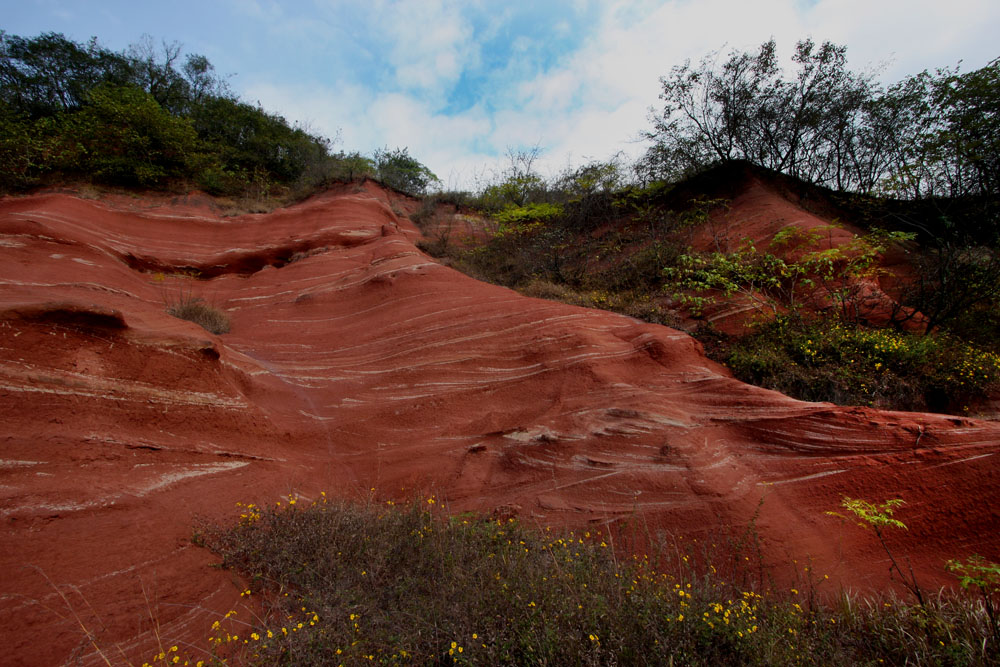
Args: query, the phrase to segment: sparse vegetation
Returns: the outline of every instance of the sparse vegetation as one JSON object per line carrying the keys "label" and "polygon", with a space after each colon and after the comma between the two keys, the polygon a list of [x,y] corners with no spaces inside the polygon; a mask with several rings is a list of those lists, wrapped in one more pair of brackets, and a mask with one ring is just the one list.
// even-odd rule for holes
{"label": "sparse vegetation", "polygon": [[[824,589],[825,577],[805,566],[799,574],[803,583],[779,590],[761,579],[752,526],[716,542],[680,539],[655,542],[652,556],[616,556],[612,537],[627,540],[628,532],[534,530],[515,520],[443,514],[434,496],[402,507],[390,503],[346,504],[328,502],[325,495],[310,505],[293,496],[271,508],[243,504],[238,526],[207,526],[198,536],[250,583],[244,594],[259,597],[265,613],[257,619],[233,610],[211,628],[215,660],[234,659],[247,664],[574,664],[781,665],[804,664],[997,664],[989,617],[981,601],[958,594],[927,595],[921,608],[889,596],[868,599]],[[164,651],[152,663],[171,661],[178,652]],[[831,604],[818,602],[821,593]]]}
{"label": "sparse vegetation", "polygon": [[168,305],[166,309],[167,313],[177,318],[193,322],[209,332],[217,335],[226,333],[230,331],[230,319],[223,311],[208,303],[201,298],[182,294],[177,301]]}
{"label": "sparse vegetation", "polygon": [[[518,161],[489,188],[490,196],[480,209],[496,230],[472,248],[433,244],[433,252],[469,274],[537,296],[612,310],[653,322],[676,325],[685,321],[713,358],[729,365],[741,379],[804,399],[889,408],[974,413],[984,397],[1000,390],[995,371],[1000,275],[997,250],[972,231],[933,221],[937,204],[892,202],[856,194],[847,197],[747,165],[720,166],[688,182],[606,190],[598,180],[568,173],[549,183],[522,168],[529,160]],[[865,231],[844,242],[836,224],[808,230],[789,225],[760,249],[723,225],[730,203],[723,183],[742,168],[780,188],[800,188],[795,197],[835,211],[849,212]],[[755,313],[744,335],[718,335],[701,316],[708,307],[720,307],[736,296]],[[690,248],[695,233],[713,235],[715,251],[698,253]],[[889,275],[880,264],[888,252],[905,261],[903,271]],[[609,166],[591,169],[614,189],[623,182]],[[872,294],[872,286],[886,277],[896,300]],[[882,352],[861,340],[882,338]],[[503,205],[497,205],[498,192],[513,192]],[[823,348],[804,355],[805,341]],[[842,238],[835,245],[827,243],[835,232]],[[923,330],[923,336],[902,332]]]}

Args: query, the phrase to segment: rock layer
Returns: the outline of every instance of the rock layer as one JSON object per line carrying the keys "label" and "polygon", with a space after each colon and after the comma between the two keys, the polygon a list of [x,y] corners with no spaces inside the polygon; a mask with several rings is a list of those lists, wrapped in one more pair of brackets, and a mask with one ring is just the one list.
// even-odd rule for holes
{"label": "rock layer", "polygon": [[[223,218],[198,199],[154,203],[123,198],[90,201],[59,193],[0,200],[0,418],[0,512],[4,520],[0,557],[0,628],[11,665],[149,658],[157,645],[203,646],[211,622],[238,601],[241,587],[232,574],[212,569],[213,555],[190,542],[196,516],[232,520],[235,502],[273,503],[286,493],[402,500],[433,492],[453,511],[504,512],[541,525],[588,525],[640,518],[647,530],[695,536],[754,521],[770,562],[807,561],[833,580],[827,585],[876,590],[887,584],[887,563],[872,535],[826,516],[845,495],[876,500],[903,496],[909,531],[892,536],[928,584],[943,583],[943,560],[976,552],[996,559],[999,554],[1000,424],[930,414],[896,413],[802,402],[736,381],[685,334],[618,315],[520,296],[445,268],[415,248],[419,231],[399,212],[406,204],[370,184],[333,191],[271,214]],[[219,336],[165,314],[167,304],[195,296],[229,313],[232,331]]]}

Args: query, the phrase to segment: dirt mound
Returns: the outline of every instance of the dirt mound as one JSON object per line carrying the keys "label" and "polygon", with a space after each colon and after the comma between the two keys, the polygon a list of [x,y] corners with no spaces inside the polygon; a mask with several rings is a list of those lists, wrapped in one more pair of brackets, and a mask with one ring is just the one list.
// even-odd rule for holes
{"label": "dirt mound", "polygon": [[[191,544],[195,516],[232,519],[236,502],[272,503],[288,494],[407,500],[432,490],[454,511],[503,511],[543,525],[597,524],[639,516],[649,529],[697,535],[755,520],[770,561],[808,560],[833,583],[861,589],[884,586],[888,567],[872,535],[824,515],[846,495],[876,500],[903,496],[910,530],[894,538],[929,586],[944,582],[942,561],[976,552],[996,559],[1000,545],[995,508],[1000,500],[1000,424],[926,414],[907,414],[806,403],[737,382],[683,333],[609,313],[529,298],[469,278],[437,263],[414,247],[420,236],[392,195],[370,184],[323,195],[272,214],[222,218],[198,198],[155,206],[123,198],[97,202],[56,194],[0,200],[0,417],[4,426],[0,461],[1,567],[0,620],[8,664],[104,663],[95,646],[112,660],[149,658],[158,645],[205,645],[209,624],[238,601],[241,584],[214,568],[212,554]],[[185,297],[201,298],[228,314],[232,331],[219,337],[166,314],[166,306]]]}
{"label": "dirt mound", "polygon": [[[691,180],[722,196],[707,218],[690,230],[690,244],[695,251],[731,253],[751,247],[790,263],[800,261],[805,255],[840,250],[841,255],[829,255],[835,264],[857,255],[856,242],[866,234],[866,230],[838,219],[836,205],[822,189],[767,170],[738,163],[717,169]],[[902,259],[904,255],[898,244],[889,244],[869,275],[823,286],[819,282],[810,290],[803,290],[801,305],[813,311],[846,309],[850,318],[879,326],[887,326],[895,315],[904,321],[904,327],[922,332],[927,321],[922,315],[899,305],[891,295],[900,278],[910,270]],[[773,303],[765,294],[735,294],[721,297],[700,315],[717,329],[731,335],[743,335],[747,322],[766,320],[774,316]],[[692,184],[688,183],[681,187],[684,196],[690,195]],[[831,289],[840,292],[836,299],[831,296]],[[674,193],[673,202],[682,196]]]}

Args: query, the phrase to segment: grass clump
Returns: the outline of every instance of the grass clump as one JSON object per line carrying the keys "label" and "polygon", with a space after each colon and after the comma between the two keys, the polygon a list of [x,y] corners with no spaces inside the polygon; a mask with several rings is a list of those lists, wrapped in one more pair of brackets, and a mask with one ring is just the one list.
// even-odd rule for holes
{"label": "grass clump", "polygon": [[208,303],[199,297],[183,296],[176,302],[168,305],[166,312],[172,316],[195,323],[211,333],[216,335],[230,332],[230,319],[224,312]]}
{"label": "grass clump", "polygon": [[[868,601],[846,596],[832,609],[817,604],[814,590],[753,590],[741,576],[724,577],[725,563],[717,570],[691,540],[660,552],[676,554],[669,572],[647,557],[616,558],[608,533],[535,530],[513,520],[441,515],[434,497],[407,506],[327,503],[326,496],[306,507],[294,497],[268,510],[247,504],[237,526],[206,528],[203,541],[223,557],[223,565],[242,574],[263,602],[263,615],[250,623],[231,612],[211,629],[216,659],[263,665],[389,664],[654,665],[927,664],[996,664],[987,617],[980,605],[967,598],[939,596],[918,607],[893,599]],[[732,553],[716,553],[724,562],[743,563],[754,541],[742,540]]]}

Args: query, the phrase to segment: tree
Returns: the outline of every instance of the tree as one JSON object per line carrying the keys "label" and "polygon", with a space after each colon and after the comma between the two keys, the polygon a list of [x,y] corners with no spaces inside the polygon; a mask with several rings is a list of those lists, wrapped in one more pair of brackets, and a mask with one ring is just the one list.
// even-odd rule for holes
{"label": "tree", "polygon": [[169,177],[188,174],[191,159],[197,148],[197,135],[188,120],[173,116],[163,109],[149,93],[131,86],[114,87],[105,83],[89,92],[87,105],[78,113],[63,118],[64,133],[82,149],[80,158],[83,168],[101,180],[118,184],[147,186],[159,184]]}
{"label": "tree", "polygon": [[[189,179],[212,194],[247,194],[265,199],[275,189],[300,196],[335,178],[353,178],[376,171],[372,161],[355,153],[331,155],[331,141],[260,107],[239,101],[204,55],[183,55],[180,43],[163,41],[159,46],[147,34],[121,54],[100,47],[95,37],[83,45],[54,32],[27,39],[0,31],[0,182],[0,189],[22,189],[39,184],[46,175],[83,177],[124,185],[160,187],[175,178]],[[404,150],[379,152],[379,175],[392,186],[419,194],[438,178]]]}
{"label": "tree", "polygon": [[661,78],[663,111],[653,116],[653,129],[645,134],[654,143],[644,161],[647,172],[661,171],[660,177],[682,175],[718,163],[743,160],[813,182],[845,189],[859,185],[857,161],[863,156],[857,145],[870,103],[878,90],[870,73],[853,73],[846,69],[846,48],[827,41],[818,46],[810,39],[798,41],[793,59],[796,66],[795,78],[787,79],[778,64],[774,39],[763,43],[757,53],[733,51],[720,67],[717,53],[708,55],[694,68],[689,61],[673,69],[669,76]]}
{"label": "tree", "polygon": [[624,169],[622,165],[623,155],[620,153],[605,161],[593,160],[577,168],[565,170],[556,183],[556,189],[575,199],[588,197],[600,193],[611,193],[620,190],[625,182]]}
{"label": "tree", "polygon": [[172,113],[179,113],[184,110],[191,96],[188,82],[175,67],[175,63],[179,60],[182,46],[176,41],[172,43],[162,42],[159,56],[151,35],[146,34],[141,37],[139,42],[130,45],[126,53],[132,65],[133,71],[134,83],[151,95],[161,107]]}
{"label": "tree", "polygon": [[[994,205],[1000,184],[1000,68],[1000,57],[983,68],[961,75],[957,67],[940,69],[933,75],[923,72],[908,79],[903,86],[911,95],[910,105],[915,109],[912,143],[905,165],[901,165],[901,181],[915,196],[982,197]],[[989,213],[996,215],[995,206]]]}
{"label": "tree", "polygon": [[132,67],[127,57],[109,51],[99,46],[95,38],[84,44],[78,44],[57,33],[44,33],[35,38],[28,39],[0,31],[0,100],[10,111],[33,119],[79,108],[85,104],[88,92],[101,83],[125,85],[132,81]]}
{"label": "tree", "polygon": [[431,184],[439,182],[439,178],[425,166],[409,154],[407,148],[397,148],[391,152],[387,147],[375,151],[373,158],[377,177],[382,183],[402,192],[413,194],[423,194]]}
{"label": "tree", "polygon": [[850,72],[846,66],[846,48],[829,42],[818,45],[808,39],[796,43],[794,76],[788,79],[777,63],[774,39],[762,44],[757,53],[733,51],[721,65],[715,52],[693,67],[689,60],[661,79],[663,110],[652,117],[653,128],[644,135],[653,143],[639,164],[644,179],[679,177],[717,163],[742,160],[842,191],[888,194],[913,198],[973,198],[981,201],[976,215],[997,226],[1000,169],[1000,57],[982,68],[962,75],[957,67],[921,72],[883,90],[869,73]]}
{"label": "tree", "polygon": [[537,145],[527,149],[518,150],[508,146],[507,155],[509,164],[501,173],[494,173],[493,182],[483,189],[482,200],[485,208],[498,210],[508,206],[521,207],[531,203],[538,203],[543,200],[547,187],[545,180],[535,171],[534,165],[541,154],[541,149]]}
{"label": "tree", "polygon": [[215,74],[215,68],[205,56],[194,54],[189,54],[186,59],[182,69],[189,88],[190,102],[195,105],[202,103],[210,98],[230,98],[234,97],[226,81]]}

